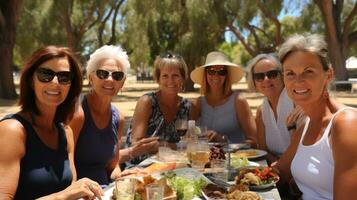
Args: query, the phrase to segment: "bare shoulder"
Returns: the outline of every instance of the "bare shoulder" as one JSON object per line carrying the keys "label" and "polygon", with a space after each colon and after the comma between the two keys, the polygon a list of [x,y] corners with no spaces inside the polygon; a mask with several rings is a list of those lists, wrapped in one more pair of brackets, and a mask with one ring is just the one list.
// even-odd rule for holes
{"label": "bare shoulder", "polygon": [[353,130],[357,129],[357,109],[351,108],[347,108],[337,114],[333,121],[333,129],[337,131],[341,131],[344,132],[344,130],[352,131]]}
{"label": "bare shoulder", "polygon": [[14,119],[8,119],[1,122],[0,123],[0,148],[2,149],[0,155],[4,156],[3,153],[7,154],[6,152],[10,153],[7,155],[17,155],[20,157],[24,156],[25,152],[26,136],[26,131],[23,125],[18,121]]}
{"label": "bare shoulder", "polygon": [[143,111],[147,112],[147,111],[151,110],[152,102],[149,96],[148,95],[144,95],[142,96],[141,96],[137,102],[136,106],[135,111],[137,111],[141,113],[143,113]]}
{"label": "bare shoulder", "polygon": [[248,102],[245,97],[244,97],[240,94],[238,93],[235,98],[235,101],[236,105],[242,105],[240,106],[246,105],[244,106],[249,106],[248,103]]}

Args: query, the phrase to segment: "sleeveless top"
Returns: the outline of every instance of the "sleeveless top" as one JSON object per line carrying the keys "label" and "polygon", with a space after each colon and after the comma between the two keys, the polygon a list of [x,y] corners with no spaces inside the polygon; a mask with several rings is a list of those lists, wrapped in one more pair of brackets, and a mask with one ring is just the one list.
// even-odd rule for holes
{"label": "sleeveless top", "polygon": [[245,139],[245,135],[239,124],[236,114],[235,104],[235,100],[239,92],[233,92],[229,98],[227,102],[222,105],[217,106],[213,107],[207,103],[206,97],[202,96],[199,97],[200,101],[201,113],[200,112],[199,124],[202,126],[206,126],[208,130],[213,130],[219,133],[228,137],[230,143],[243,143]]}
{"label": "sleeveless top", "polygon": [[108,124],[105,128],[101,129],[97,128],[91,114],[88,103],[86,97],[84,97],[82,103],[82,107],[84,112],[85,120],[78,139],[75,150],[75,164],[77,172],[78,179],[85,177],[89,178],[96,181],[101,185],[108,185],[110,182],[110,174],[108,174],[107,167],[108,163],[112,160],[116,153],[117,148],[120,148],[120,144],[118,144],[117,134],[119,126],[119,121],[120,119],[118,110],[113,106],[111,104],[111,117]]}
{"label": "sleeveless top", "polygon": [[23,200],[30,199],[34,199],[64,190],[66,188],[72,183],[72,174],[68,157],[66,133],[63,126],[60,122],[55,124],[58,131],[58,149],[55,150],[50,148],[42,142],[38,135],[32,126],[30,122],[29,122],[19,114],[11,114],[4,117],[1,121],[8,119],[15,119],[23,125],[26,131],[26,153],[20,163],[20,173],[17,190],[15,195],[15,199]]}
{"label": "sleeveless top", "polygon": [[331,147],[329,141],[329,137],[333,119],[340,112],[349,108],[346,107],[339,110],[334,114],[326,128],[321,138],[314,144],[306,146],[302,144],[303,139],[308,129],[310,120],[311,119],[307,118],[297,151],[291,164],[291,171],[294,178],[299,188],[303,194],[303,199],[308,200],[333,200],[333,190],[334,168],[334,161]]}
{"label": "sleeveless top", "polygon": [[265,134],[266,144],[269,150],[273,153],[280,156],[285,152],[290,143],[291,135],[287,129],[286,124],[286,119],[289,114],[293,111],[294,105],[292,101],[288,96],[285,87],[280,94],[277,106],[277,119],[275,118],[274,113],[271,107],[267,98],[266,97],[263,99],[262,110],[262,118],[265,128]]}
{"label": "sleeveless top", "polygon": [[[188,100],[184,98],[182,98],[180,103],[179,108],[174,118],[171,122],[167,123],[164,121],[161,126],[156,135],[160,138],[161,141],[166,141],[172,143],[176,143],[180,141],[180,137],[175,128],[175,120],[180,119],[189,118],[189,112],[190,104]],[[147,132],[146,134],[149,138],[154,132],[156,128],[164,117],[160,109],[158,98],[155,92],[144,94],[150,97],[152,110],[151,115],[149,119]],[[132,122],[127,130],[126,145],[128,147],[130,147],[132,142]],[[130,166],[138,164],[142,161],[148,157],[148,155],[143,155],[131,160],[131,164],[127,163],[129,167]]]}

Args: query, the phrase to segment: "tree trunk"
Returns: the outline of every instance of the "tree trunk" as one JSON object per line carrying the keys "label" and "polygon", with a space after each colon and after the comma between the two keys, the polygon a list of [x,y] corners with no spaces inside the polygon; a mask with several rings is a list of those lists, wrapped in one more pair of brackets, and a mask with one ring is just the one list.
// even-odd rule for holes
{"label": "tree trunk", "polygon": [[349,34],[347,33],[340,33],[341,28],[341,24],[334,22],[339,19],[340,14],[341,16],[341,11],[338,6],[334,6],[332,0],[315,0],[315,2],[319,8],[321,12],[325,25],[326,41],[327,39],[330,60],[333,67],[335,71],[335,76],[337,80],[347,80],[348,76],[346,67],[345,66],[345,62],[347,55],[344,53],[347,52],[346,48],[343,44],[342,40],[343,34]]}
{"label": "tree trunk", "polygon": [[13,76],[13,49],[15,44],[16,28],[19,10],[20,0],[13,0],[9,1],[3,1],[0,5],[0,65],[0,71],[1,69],[0,78],[0,97],[7,99],[15,99],[17,96],[14,83]]}

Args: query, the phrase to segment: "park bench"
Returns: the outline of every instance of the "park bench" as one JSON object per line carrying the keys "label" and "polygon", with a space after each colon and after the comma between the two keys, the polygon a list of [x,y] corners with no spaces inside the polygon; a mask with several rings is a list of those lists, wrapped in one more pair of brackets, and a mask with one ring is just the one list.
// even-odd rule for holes
{"label": "park bench", "polygon": [[351,91],[349,92],[353,93],[354,91],[353,84],[357,83],[357,78],[350,78],[347,80],[341,80],[337,81],[337,80],[333,82],[334,89],[336,92],[336,89],[337,85],[348,84],[352,85],[351,86]]}

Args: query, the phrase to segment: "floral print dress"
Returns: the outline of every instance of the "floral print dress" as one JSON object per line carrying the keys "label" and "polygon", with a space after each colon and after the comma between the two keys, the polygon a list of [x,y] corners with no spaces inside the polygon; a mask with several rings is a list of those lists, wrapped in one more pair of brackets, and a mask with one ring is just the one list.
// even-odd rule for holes
{"label": "floral print dress", "polygon": [[[188,119],[189,113],[190,104],[188,100],[182,97],[180,104],[179,109],[174,118],[171,122],[167,123],[164,121],[158,131],[156,135],[162,141],[170,142],[171,143],[175,143],[179,142],[180,138],[179,134],[175,131],[175,121],[178,119]],[[162,112],[161,112],[156,92],[152,92],[145,94],[151,99],[152,111],[149,121],[147,133],[146,133],[148,137],[150,137],[163,119],[164,117]],[[132,141],[132,122],[127,130],[126,141],[126,146],[130,148]],[[134,165],[138,164],[150,155],[144,155],[138,157],[131,160],[131,165],[129,166]]]}

